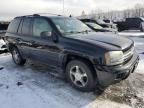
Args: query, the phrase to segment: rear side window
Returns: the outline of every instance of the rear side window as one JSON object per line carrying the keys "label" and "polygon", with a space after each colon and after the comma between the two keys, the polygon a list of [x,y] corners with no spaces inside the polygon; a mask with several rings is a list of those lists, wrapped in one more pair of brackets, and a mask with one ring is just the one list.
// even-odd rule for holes
{"label": "rear side window", "polygon": [[26,35],[30,35],[30,28],[31,22],[31,18],[25,18],[23,21],[22,30],[22,34]]}
{"label": "rear side window", "polygon": [[21,20],[20,18],[15,18],[17,19],[12,20],[9,26],[7,31],[13,33],[17,33],[17,32],[19,25],[19,24]]}

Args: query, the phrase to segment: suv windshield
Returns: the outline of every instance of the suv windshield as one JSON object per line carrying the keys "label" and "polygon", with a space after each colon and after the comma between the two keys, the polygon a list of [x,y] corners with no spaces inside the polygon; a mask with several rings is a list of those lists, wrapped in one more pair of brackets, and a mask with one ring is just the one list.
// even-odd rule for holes
{"label": "suv windshield", "polygon": [[86,25],[80,21],[76,19],[72,18],[53,18],[52,20],[55,24],[58,29],[62,34],[67,34],[65,35],[69,34],[80,33],[91,32],[92,30]]}

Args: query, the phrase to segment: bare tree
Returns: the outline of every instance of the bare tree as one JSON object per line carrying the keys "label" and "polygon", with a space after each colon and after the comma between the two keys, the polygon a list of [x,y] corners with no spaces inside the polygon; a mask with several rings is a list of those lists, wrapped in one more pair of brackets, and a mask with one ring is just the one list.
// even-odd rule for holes
{"label": "bare tree", "polygon": [[129,9],[126,9],[122,11],[112,11],[104,12],[101,10],[100,9],[91,11],[92,12],[88,15],[91,15],[96,18],[105,18],[113,20],[113,19],[117,20],[115,19],[121,19],[119,18],[123,19],[133,17],[144,17],[144,4],[136,4],[133,8]]}

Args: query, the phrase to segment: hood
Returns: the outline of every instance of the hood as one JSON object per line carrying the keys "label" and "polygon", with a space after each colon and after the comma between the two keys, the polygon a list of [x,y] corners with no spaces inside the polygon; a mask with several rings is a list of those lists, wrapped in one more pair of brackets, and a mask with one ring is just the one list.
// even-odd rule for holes
{"label": "hood", "polygon": [[73,38],[80,40],[93,44],[106,48],[110,50],[122,50],[126,49],[132,45],[133,43],[133,41],[127,38],[125,38],[121,36],[120,36],[117,34],[102,33],[90,32],[88,34],[84,33],[86,34],[73,34],[75,35],[71,37],[75,37]]}

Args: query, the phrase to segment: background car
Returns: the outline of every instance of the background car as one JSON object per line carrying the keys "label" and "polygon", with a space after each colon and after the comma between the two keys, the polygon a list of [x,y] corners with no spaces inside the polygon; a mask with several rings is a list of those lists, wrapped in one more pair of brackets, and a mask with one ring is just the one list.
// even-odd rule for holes
{"label": "background car", "polygon": [[104,28],[97,24],[92,22],[84,22],[85,24],[93,30],[97,32],[110,32],[117,33],[117,30],[109,28]]}
{"label": "background car", "polygon": [[100,19],[96,20],[92,19],[88,19],[82,18],[80,20],[83,22],[92,22],[97,24],[101,26],[102,27],[107,29],[108,27],[109,30],[112,29],[116,31],[117,31],[117,25],[113,23],[107,23]]}
{"label": "background car", "polygon": [[0,38],[0,53],[2,53],[6,51],[7,51],[6,44],[3,39]]}
{"label": "background car", "polygon": [[118,30],[117,29],[117,25],[112,22],[111,20],[106,20],[98,19],[96,20],[97,24],[98,24],[105,28],[110,28]]}
{"label": "background car", "polygon": [[1,21],[0,24],[0,53],[3,53],[7,51],[6,44],[3,39],[9,24],[9,22],[7,22]]}
{"label": "background car", "polygon": [[131,30],[141,30],[139,31],[144,32],[144,18],[142,17],[138,17],[134,18],[126,18],[125,21],[114,22],[117,24],[118,30],[118,31]]}

